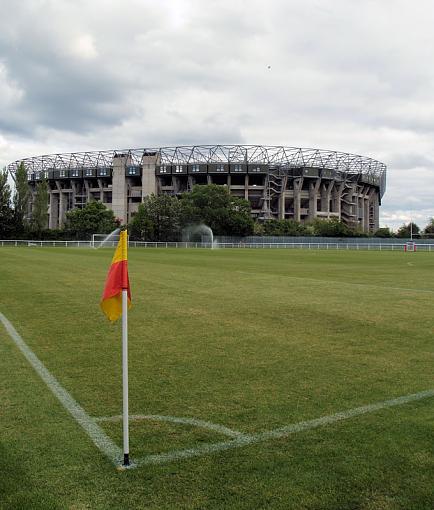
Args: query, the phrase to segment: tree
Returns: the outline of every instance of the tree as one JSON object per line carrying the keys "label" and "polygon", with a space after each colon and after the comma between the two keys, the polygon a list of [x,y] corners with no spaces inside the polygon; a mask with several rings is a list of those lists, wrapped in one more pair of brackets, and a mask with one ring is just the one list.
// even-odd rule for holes
{"label": "tree", "polygon": [[430,238],[433,234],[434,236],[434,218],[430,218],[429,221],[428,225],[426,226],[424,230],[424,234],[429,236]]}
{"label": "tree", "polygon": [[14,226],[13,223],[13,210],[11,206],[11,190],[10,186],[7,181],[8,174],[6,169],[2,170],[4,171],[0,171],[0,238],[7,238],[12,234]]}
{"label": "tree", "polygon": [[419,234],[420,230],[420,228],[414,223],[411,222],[407,224],[404,224],[398,229],[396,233],[396,237],[403,238],[410,238]]}
{"label": "tree", "polygon": [[301,236],[306,235],[307,231],[306,226],[294,220],[290,219],[283,219],[279,220],[273,219],[264,222],[264,234],[268,236]]}
{"label": "tree", "polygon": [[179,239],[181,230],[181,203],[177,198],[166,194],[156,196],[152,194],[144,198],[143,204],[140,204],[138,211],[134,216],[130,224],[131,230],[131,235],[135,238],[146,241],[175,241]]}
{"label": "tree", "polygon": [[384,227],[377,229],[374,234],[374,237],[383,238],[389,238],[393,237],[393,233],[391,231],[389,227]]}
{"label": "tree", "polygon": [[15,228],[17,232],[23,232],[27,225],[27,216],[29,204],[30,194],[27,177],[27,172],[23,162],[21,162],[15,174],[15,183],[16,189],[14,197],[14,218]]}
{"label": "tree", "polygon": [[264,224],[262,223],[255,222],[254,224],[253,235],[256,236],[261,236],[265,235],[265,231]]}
{"label": "tree", "polygon": [[181,218],[182,225],[203,223],[212,229],[214,235],[224,235],[243,236],[250,235],[253,231],[254,222],[251,217],[251,208],[250,203],[246,200],[232,196],[229,192],[227,186],[212,185],[195,185],[191,193],[184,193],[181,198],[182,207]]}
{"label": "tree", "polygon": [[78,238],[85,239],[90,238],[91,234],[96,233],[109,233],[111,232],[120,226],[119,220],[116,219],[112,210],[106,208],[105,205],[98,201],[89,202],[83,209],[74,209],[66,213],[66,220],[65,229]]}
{"label": "tree", "polygon": [[312,224],[315,234],[316,235],[326,237],[366,237],[369,235],[362,230],[360,226],[356,223],[348,225],[341,220],[335,217],[330,219],[322,219],[316,218]]}
{"label": "tree", "polygon": [[31,222],[32,229],[39,232],[47,228],[48,195],[48,185],[46,180],[42,180],[37,184],[34,199],[32,215]]}
{"label": "tree", "polygon": [[133,217],[129,225],[130,236],[135,239],[143,241],[155,241],[155,226],[146,203],[146,197],[145,202],[140,204],[136,213]]}
{"label": "tree", "polygon": [[316,235],[324,237],[347,237],[351,235],[353,231],[345,223],[340,220],[336,218],[333,218],[329,220],[323,219],[315,219],[313,223],[314,230]]}

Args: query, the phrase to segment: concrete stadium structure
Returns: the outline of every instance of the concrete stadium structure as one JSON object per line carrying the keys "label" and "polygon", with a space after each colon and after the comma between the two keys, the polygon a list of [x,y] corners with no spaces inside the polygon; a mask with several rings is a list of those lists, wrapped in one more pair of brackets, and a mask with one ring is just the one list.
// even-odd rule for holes
{"label": "concrete stadium structure", "polygon": [[[9,165],[8,169],[13,175],[21,162],[26,167],[32,198],[35,194],[37,182],[46,178],[49,189],[48,228],[59,228],[64,224],[66,211],[82,207],[91,200],[99,200],[114,211],[115,215],[124,223],[130,220],[145,197],[152,193],[178,195],[192,190],[194,184],[211,184],[226,185],[232,195],[250,200],[253,216],[260,220],[273,219],[292,219],[305,223],[317,218],[337,218],[352,226],[358,226],[366,232],[372,232],[379,227],[379,208],[386,184],[386,167],[383,163],[367,157],[334,151],[275,146],[239,145],[206,145],[85,152],[47,155],[23,159]],[[32,202],[29,211],[31,217]]]}

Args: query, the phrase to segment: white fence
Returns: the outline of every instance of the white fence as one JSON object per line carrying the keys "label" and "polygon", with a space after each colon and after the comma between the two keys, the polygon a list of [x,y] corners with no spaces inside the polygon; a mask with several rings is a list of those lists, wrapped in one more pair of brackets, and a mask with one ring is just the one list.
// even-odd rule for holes
{"label": "white fence", "polygon": [[[361,243],[327,242],[311,242],[305,243],[301,242],[287,243],[245,243],[241,242],[227,243],[212,243],[176,242],[149,242],[129,241],[129,248],[184,248],[229,249],[234,248],[249,249],[297,249],[320,250],[366,250],[389,251],[403,251],[409,248],[408,243],[381,243],[377,242],[369,243],[365,242]],[[92,241],[77,241],[73,240],[67,241],[7,240],[0,240],[0,246],[31,247],[55,247],[88,248],[93,247]],[[414,251],[434,251],[434,244],[423,243],[419,244],[415,243],[415,247]],[[114,247],[118,241],[110,241],[103,246],[106,247]]]}

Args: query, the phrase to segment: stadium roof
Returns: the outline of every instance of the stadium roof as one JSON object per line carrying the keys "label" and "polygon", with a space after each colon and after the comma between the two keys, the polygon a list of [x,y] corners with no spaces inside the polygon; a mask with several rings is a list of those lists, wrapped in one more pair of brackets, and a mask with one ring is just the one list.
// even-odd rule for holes
{"label": "stadium roof", "polygon": [[379,183],[381,194],[385,191],[386,165],[380,161],[364,156],[336,151],[310,148],[301,148],[281,146],[246,145],[197,145],[193,146],[185,146],[96,151],[65,153],[36,156],[22,159],[8,165],[8,169],[13,175],[19,164],[24,163],[25,167],[29,173],[39,171],[58,169],[111,167],[114,157],[128,156],[131,165],[141,165],[144,156],[158,155],[161,164],[226,163],[251,163],[290,168],[309,167],[334,170],[350,174],[363,174],[373,178]]}

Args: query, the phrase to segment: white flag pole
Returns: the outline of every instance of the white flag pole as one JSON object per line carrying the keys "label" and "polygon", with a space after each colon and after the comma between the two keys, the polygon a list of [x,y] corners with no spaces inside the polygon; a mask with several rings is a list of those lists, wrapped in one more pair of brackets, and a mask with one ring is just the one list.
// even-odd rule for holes
{"label": "white flag pole", "polygon": [[128,289],[122,289],[122,369],[123,391],[123,448],[124,458],[123,465],[126,466],[130,465],[129,458],[129,425],[128,402],[128,319],[127,315],[128,303]]}

